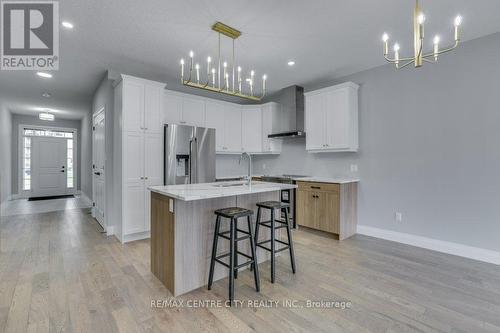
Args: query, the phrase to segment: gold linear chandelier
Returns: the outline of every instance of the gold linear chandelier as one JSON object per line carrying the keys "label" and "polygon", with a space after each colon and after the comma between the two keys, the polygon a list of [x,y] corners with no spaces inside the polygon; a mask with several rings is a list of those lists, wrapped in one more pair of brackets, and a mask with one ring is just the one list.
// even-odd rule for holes
{"label": "gold linear chandelier", "polygon": [[387,61],[396,65],[396,68],[401,69],[414,63],[416,68],[421,67],[423,62],[436,63],[438,59],[439,55],[453,50],[458,46],[460,39],[460,33],[459,28],[462,22],[462,17],[459,15],[455,17],[454,24],[454,44],[446,48],[442,49],[439,48],[440,38],[437,34],[433,40],[434,47],[433,52],[427,53],[423,53],[424,41],[424,30],[425,16],[423,12],[421,11],[418,0],[416,0],[416,4],[414,12],[414,57],[400,57],[399,53],[400,47],[398,43],[395,43],[393,47],[394,53],[394,58],[389,58],[388,54],[389,52],[389,48],[388,44],[389,38],[388,34],[384,33],[382,38],[384,45],[384,57]]}
{"label": "gold linear chandelier", "polygon": [[[199,63],[194,64],[194,52],[190,51],[189,55],[190,59],[188,76],[185,80],[185,63],[184,59],[180,59],[181,71],[181,81],[183,85],[247,99],[259,101],[266,95],[266,83],[267,77],[264,73],[262,77],[262,92],[260,96],[255,96],[254,81],[256,72],[252,69],[249,73],[249,77],[245,78],[246,88],[243,82],[241,66],[235,67],[235,41],[241,34],[241,32],[220,22],[216,22],[211,29],[218,33],[218,51],[217,68],[211,66],[212,59],[209,55],[207,58],[206,79],[202,80],[200,77],[200,67]],[[228,63],[225,61],[221,64],[221,34],[232,39],[232,59],[231,63],[232,71],[231,76],[228,70]]]}

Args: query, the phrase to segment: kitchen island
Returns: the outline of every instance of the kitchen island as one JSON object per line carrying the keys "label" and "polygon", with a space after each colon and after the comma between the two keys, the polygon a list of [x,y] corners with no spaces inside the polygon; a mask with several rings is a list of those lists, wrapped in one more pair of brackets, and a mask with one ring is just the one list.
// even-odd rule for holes
{"label": "kitchen island", "polygon": [[[157,186],[150,187],[151,195],[151,271],[167,288],[175,296],[183,294],[207,284],[215,223],[214,211],[218,209],[238,206],[256,211],[256,203],[261,201],[280,200],[280,190],[297,188],[297,185],[260,182],[255,181],[250,185],[240,181],[231,182]],[[214,281],[228,276],[228,270],[220,265],[216,265],[214,276]],[[259,262],[267,261],[270,257],[266,251],[258,248],[257,255]],[[219,247],[219,253],[227,252],[229,244],[220,242]],[[250,254],[250,245],[241,243],[241,251]],[[229,221],[223,221],[222,229],[227,230],[229,226]],[[270,219],[264,213],[261,219]],[[246,229],[241,223],[240,229]],[[255,224],[255,213],[252,220]]]}

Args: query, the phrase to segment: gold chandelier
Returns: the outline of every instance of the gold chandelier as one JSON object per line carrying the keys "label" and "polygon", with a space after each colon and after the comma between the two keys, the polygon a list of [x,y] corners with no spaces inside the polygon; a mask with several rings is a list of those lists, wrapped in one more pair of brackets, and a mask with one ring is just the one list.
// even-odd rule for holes
{"label": "gold chandelier", "polygon": [[389,38],[388,34],[384,33],[382,38],[384,45],[384,57],[387,61],[396,65],[396,68],[400,69],[405,67],[414,63],[416,68],[421,67],[423,62],[436,63],[438,59],[439,55],[453,50],[458,46],[460,39],[460,33],[459,28],[462,22],[462,17],[459,15],[455,17],[454,24],[454,44],[446,48],[442,49],[439,48],[440,38],[437,34],[433,40],[434,47],[433,52],[427,53],[423,53],[424,37],[424,30],[425,16],[420,8],[418,0],[416,0],[416,4],[414,12],[414,57],[400,57],[399,53],[400,47],[398,43],[395,43],[393,47],[394,53],[394,58],[389,58],[388,54],[389,52],[389,48],[388,44]]}
{"label": "gold chandelier", "polygon": [[[188,72],[189,76],[185,80],[185,59],[180,59],[181,71],[181,81],[183,85],[206,90],[256,101],[260,101],[266,94],[266,83],[267,77],[264,73],[262,77],[262,91],[260,96],[255,96],[255,70],[249,71],[249,77],[245,78],[245,84],[243,84],[242,70],[241,66],[235,67],[235,51],[234,42],[241,34],[241,32],[220,22],[216,22],[211,29],[218,33],[218,51],[217,68],[211,66],[212,58],[208,55],[207,60],[206,77],[203,81],[200,76],[200,67],[199,63],[194,64],[194,52],[190,51],[189,56],[190,60]],[[232,47],[231,76],[229,71],[227,62],[221,63],[221,34],[232,39]]]}

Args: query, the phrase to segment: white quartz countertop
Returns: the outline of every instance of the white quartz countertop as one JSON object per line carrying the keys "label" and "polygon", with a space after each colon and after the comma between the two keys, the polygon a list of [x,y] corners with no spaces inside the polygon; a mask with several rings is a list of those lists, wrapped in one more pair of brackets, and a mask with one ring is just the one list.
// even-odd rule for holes
{"label": "white quartz countertop", "polygon": [[293,179],[297,181],[314,182],[327,183],[340,184],[355,183],[360,181],[360,179],[359,178],[343,177],[316,177],[312,176],[314,177],[305,177],[295,178]]}
{"label": "white quartz countertop", "polygon": [[170,185],[164,186],[152,186],[148,188],[150,191],[173,198],[185,201],[190,201],[208,199],[221,197],[225,197],[245,195],[257,193],[270,192],[297,188],[297,185],[290,184],[272,183],[267,182],[253,181],[251,186],[246,185],[246,183],[241,181],[231,181],[229,182],[222,182],[195,184]]}

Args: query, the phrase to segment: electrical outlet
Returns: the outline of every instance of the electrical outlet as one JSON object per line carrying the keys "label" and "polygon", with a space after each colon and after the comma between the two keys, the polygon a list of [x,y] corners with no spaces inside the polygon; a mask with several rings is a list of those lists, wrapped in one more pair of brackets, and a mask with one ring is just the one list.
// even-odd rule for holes
{"label": "electrical outlet", "polygon": [[350,171],[353,172],[358,172],[358,165],[356,164],[351,164],[350,167]]}
{"label": "electrical outlet", "polygon": [[403,214],[400,212],[395,212],[395,218],[396,222],[402,222],[403,218]]}

